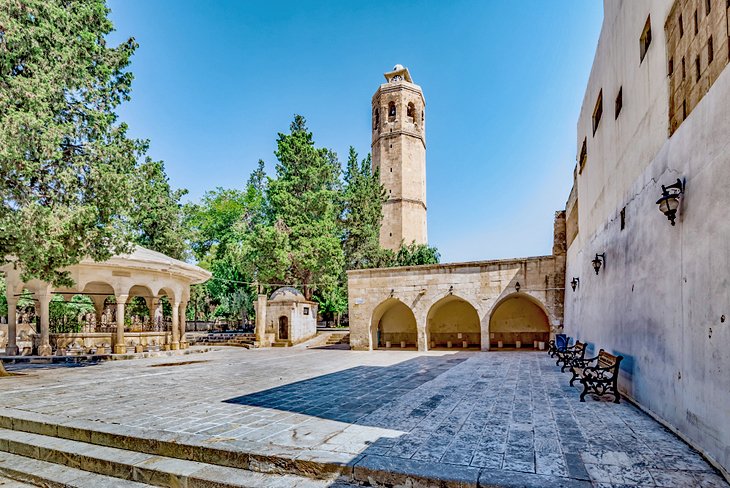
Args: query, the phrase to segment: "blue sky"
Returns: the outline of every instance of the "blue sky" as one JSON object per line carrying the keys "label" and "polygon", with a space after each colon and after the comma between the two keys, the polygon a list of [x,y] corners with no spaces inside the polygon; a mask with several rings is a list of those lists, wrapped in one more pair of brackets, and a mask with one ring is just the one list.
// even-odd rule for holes
{"label": "blue sky", "polygon": [[265,160],[268,172],[273,172],[276,132],[287,131],[294,112],[305,116],[318,144],[334,149],[344,163],[350,144],[364,157],[370,146],[370,99],[388,70],[398,63],[408,66],[415,82],[423,87],[427,106],[427,186],[429,242],[439,248],[443,262],[507,258],[551,253],[554,210],[563,209],[570,189],[575,158],[575,126],[600,30],[603,3],[598,0],[404,1],[277,1],[109,0],[116,29],[112,43],[133,35],[140,44],[131,66],[135,76],[131,101],[122,107],[119,114],[130,126],[131,136],[151,139],[150,156],[164,160],[173,186],[189,189],[188,200],[198,200],[206,191],[218,187],[242,187],[259,158]]}

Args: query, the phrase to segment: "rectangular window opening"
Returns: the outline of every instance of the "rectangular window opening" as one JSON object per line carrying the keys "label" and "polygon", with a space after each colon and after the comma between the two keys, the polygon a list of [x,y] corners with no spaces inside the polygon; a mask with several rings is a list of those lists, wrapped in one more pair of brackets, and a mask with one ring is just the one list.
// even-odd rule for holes
{"label": "rectangular window opening", "polygon": [[699,55],[695,58],[696,82],[699,82],[701,74],[701,66],[700,59]]}
{"label": "rectangular window opening", "polygon": [[584,138],[584,140],[581,147],[579,158],[579,165],[580,171],[581,173],[583,169],[587,160],[587,138]]}
{"label": "rectangular window opening", "polygon": [[592,119],[593,123],[593,134],[594,136],[600,123],[603,108],[602,107],[602,89],[599,93],[598,99],[595,106]]}
{"label": "rectangular window opening", "polygon": [[620,229],[623,230],[625,229],[626,219],[626,209],[625,207],[621,210],[620,215]]}
{"label": "rectangular window opening", "polygon": [[694,34],[697,35],[699,31],[698,18],[698,12],[696,9],[694,12]]}
{"label": "rectangular window opening", "polygon": [[683,57],[681,61],[682,71],[682,78],[683,80],[686,79],[686,67],[685,58]]}
{"label": "rectangular window opening", "polygon": [[687,114],[687,109],[686,100],[683,100],[682,103],[682,111],[683,117],[682,115],[683,120],[686,120]]}
{"label": "rectangular window opening", "polygon": [[709,15],[711,11],[711,0],[705,0],[705,5],[706,15]]}
{"label": "rectangular window opening", "polygon": [[714,54],[713,39],[711,35],[708,40],[708,66],[714,59]]}
{"label": "rectangular window opening", "polygon": [[652,40],[651,27],[650,16],[648,16],[643,30],[640,39],[640,63],[642,62],[647,52]]}
{"label": "rectangular window opening", "polygon": [[622,87],[620,87],[615,102],[615,119],[617,119],[621,111],[622,107]]}
{"label": "rectangular window opening", "polygon": [[674,69],[673,58],[671,58],[669,59],[668,68],[668,76],[672,77]]}

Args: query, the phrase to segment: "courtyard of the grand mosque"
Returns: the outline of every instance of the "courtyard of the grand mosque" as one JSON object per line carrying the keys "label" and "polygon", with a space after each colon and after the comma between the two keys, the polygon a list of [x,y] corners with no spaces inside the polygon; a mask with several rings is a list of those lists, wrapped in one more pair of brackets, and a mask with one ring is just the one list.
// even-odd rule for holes
{"label": "courtyard of the grand mosque", "polygon": [[343,487],[362,483],[387,486],[666,487],[723,487],[728,486],[701,455],[627,400],[617,404],[589,395],[584,403],[578,400],[580,388],[568,386],[569,374],[562,373],[545,351],[460,352],[446,351],[390,351],[356,352],[334,346],[252,349],[192,346],[185,355],[71,365],[16,363],[7,366],[15,375],[4,380],[0,396],[0,470],[22,471],[69,486],[202,486]]}

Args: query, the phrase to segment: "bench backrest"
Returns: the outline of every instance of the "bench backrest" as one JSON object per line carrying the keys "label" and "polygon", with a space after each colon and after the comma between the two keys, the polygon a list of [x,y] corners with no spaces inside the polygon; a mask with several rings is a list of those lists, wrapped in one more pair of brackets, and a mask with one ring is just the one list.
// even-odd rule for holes
{"label": "bench backrest", "polygon": [[611,368],[617,365],[623,358],[622,356],[616,356],[602,350],[598,354],[598,367],[603,368]]}
{"label": "bench backrest", "polygon": [[567,335],[563,334],[557,334],[555,337],[555,343],[556,347],[559,351],[563,351],[567,346],[568,344],[568,340]]}
{"label": "bench backrest", "polygon": [[574,350],[576,353],[580,353],[584,352],[586,345],[586,344],[579,341],[578,341],[575,343]]}

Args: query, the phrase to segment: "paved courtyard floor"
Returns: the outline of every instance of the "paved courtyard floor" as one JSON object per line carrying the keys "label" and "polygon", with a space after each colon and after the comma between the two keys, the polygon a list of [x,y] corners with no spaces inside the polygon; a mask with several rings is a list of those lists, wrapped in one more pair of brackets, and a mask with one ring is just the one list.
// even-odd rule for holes
{"label": "paved courtyard floor", "polygon": [[345,461],[364,455],[379,456],[393,463],[422,461],[441,468],[468,466],[508,473],[534,473],[576,480],[590,480],[594,486],[728,487],[721,477],[692,449],[637,408],[624,401],[619,405],[589,397],[585,403],[578,402],[579,389],[568,387],[569,374],[562,374],[545,352],[444,352],[389,351],[361,352],[321,349],[260,349],[221,348],[204,354],[113,362],[77,367],[10,365],[7,369],[24,374],[0,380],[0,406],[100,423],[199,435],[244,445],[266,452],[302,450]]}

